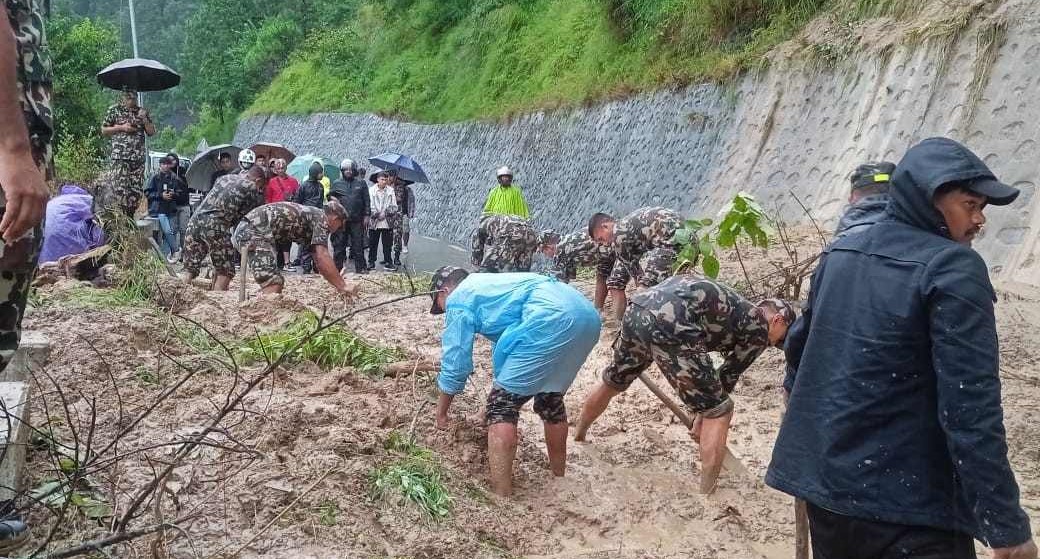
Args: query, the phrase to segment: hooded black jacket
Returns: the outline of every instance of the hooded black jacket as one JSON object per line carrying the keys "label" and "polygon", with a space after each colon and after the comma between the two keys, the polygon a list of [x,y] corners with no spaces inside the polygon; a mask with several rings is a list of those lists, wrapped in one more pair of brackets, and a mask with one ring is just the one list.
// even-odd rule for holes
{"label": "hooded black jacket", "polygon": [[301,184],[297,191],[293,201],[303,205],[316,207],[320,208],[324,206],[324,186],[317,180],[309,178]]}
{"label": "hooded black jacket", "polygon": [[933,193],[944,183],[994,176],[978,157],[950,139],[929,139],[909,150],[894,174],[886,218],[861,233],[840,238],[827,248],[815,273],[804,317],[788,334],[786,352],[790,360],[785,386],[790,392],[789,407],[780,430],[765,483],[830,511],[858,518],[965,532],[995,548],[1023,544],[1030,536],[1029,520],[1019,505],[1019,491],[1007,458],[998,373],[998,347],[993,306],[995,299],[985,262],[973,249],[952,241],[942,216],[932,204]]}
{"label": "hooded black jacket", "polygon": [[845,236],[852,233],[861,231],[884,218],[889,198],[888,194],[875,194],[864,197],[848,207],[842,215],[836,228],[835,237]]}

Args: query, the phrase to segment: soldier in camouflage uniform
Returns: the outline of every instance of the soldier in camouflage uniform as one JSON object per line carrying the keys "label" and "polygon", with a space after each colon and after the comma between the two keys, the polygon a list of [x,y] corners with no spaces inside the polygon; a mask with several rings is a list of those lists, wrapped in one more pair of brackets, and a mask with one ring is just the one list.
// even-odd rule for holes
{"label": "soldier in camouflage uniform", "polygon": [[[28,291],[34,274],[42,235],[40,227],[49,193],[47,183],[52,177],[51,141],[53,128],[51,101],[51,61],[46,45],[42,0],[5,0],[6,16],[0,20],[0,217],[0,301],[4,302],[0,307],[0,370],[5,369],[18,347]],[[0,502],[0,554],[24,543],[28,527],[19,519],[8,516],[10,503]]]}
{"label": "soldier in camouflage uniform", "polygon": [[676,230],[682,227],[684,221],[675,211],[661,207],[643,207],[618,220],[607,214],[597,213],[589,221],[589,234],[597,243],[611,247],[617,258],[617,262],[606,282],[607,288],[615,304],[615,319],[620,320],[626,307],[627,297],[625,291],[630,280],[635,277],[638,287],[653,286],[670,276],[679,249],[672,240]]}
{"label": "soldier in camouflage uniform", "polygon": [[96,212],[111,219],[124,215],[132,218],[143,195],[143,185],[145,162],[145,138],[155,134],[155,126],[146,110],[138,106],[136,92],[126,90],[120,102],[109,107],[101,127],[102,134],[111,138],[110,161],[109,167],[99,176],[95,204]]}
{"label": "soldier in camouflage uniform", "polygon": [[262,293],[280,293],[285,285],[277,264],[277,247],[294,243],[312,248],[315,265],[318,271],[343,296],[354,297],[359,289],[355,284],[348,285],[340,275],[328,248],[329,235],[342,229],[347,219],[347,213],[343,206],[336,201],[329,201],[323,209],[290,202],[278,202],[261,206],[249,212],[235,230],[232,240],[236,246],[248,248],[249,254],[249,265],[255,280],[261,287]]}
{"label": "soldier in camouflage uniform", "polygon": [[[790,304],[776,299],[767,299],[753,304],[728,287],[707,278],[676,276],[633,296],[624,316],[619,334],[615,341],[612,363],[603,371],[601,384],[586,399],[578,425],[575,440],[584,440],[587,430],[605,409],[612,398],[629,387],[651,364],[655,363],[689,409],[700,416],[691,435],[701,443],[703,479],[712,479],[712,487],[702,487],[707,493],[711,490],[724,454],[726,437],[734,406],[731,395],[741,375],[768,346],[780,347],[796,314]],[[720,352],[726,359],[717,369],[709,356],[709,352]]]}
{"label": "soldier in camouflage uniform", "polygon": [[613,250],[610,246],[597,243],[584,231],[576,231],[562,237],[556,248],[553,266],[553,275],[565,282],[576,279],[577,267],[594,267],[596,271],[596,284],[594,300],[596,310],[602,310],[607,294],[607,279],[616,265],[616,257]]}
{"label": "soldier in camouflage uniform", "polygon": [[231,174],[220,177],[190,219],[186,229],[182,255],[188,282],[199,275],[204,259],[208,253],[213,267],[217,274],[213,284],[213,290],[226,290],[234,273],[236,261],[240,258],[231,243],[231,231],[245,215],[265,202],[264,191],[269,175],[265,167],[255,166],[243,174]]}
{"label": "soldier in camouflage uniform", "polygon": [[542,235],[535,231],[526,220],[516,216],[491,214],[482,217],[480,224],[474,231],[471,237],[472,246],[471,259],[472,264],[478,267],[480,272],[528,272],[531,268],[533,254],[541,248],[543,240],[549,240],[548,236]]}

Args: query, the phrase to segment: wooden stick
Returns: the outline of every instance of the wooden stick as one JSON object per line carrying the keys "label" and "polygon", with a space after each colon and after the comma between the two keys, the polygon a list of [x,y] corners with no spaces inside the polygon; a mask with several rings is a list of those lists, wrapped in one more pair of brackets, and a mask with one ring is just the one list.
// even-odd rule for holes
{"label": "wooden stick", "polygon": [[807,509],[805,501],[795,498],[795,559],[809,559],[809,528],[807,514]]}
{"label": "wooden stick", "polygon": [[155,239],[149,236],[147,240],[153,249],[156,253],[160,260],[164,265],[169,275],[175,278],[178,278],[176,271],[172,267],[165,256],[163,254],[161,249]]}
{"label": "wooden stick", "polygon": [[244,246],[241,249],[240,281],[239,296],[239,302],[244,302],[246,298],[246,283],[248,260],[248,248]]}
{"label": "wooden stick", "polygon": [[[639,375],[639,378],[650,390],[656,396],[673,412],[688,429],[693,427],[694,419],[691,417],[654,382],[643,373]],[[735,473],[750,475],[750,473],[740,460],[726,447],[723,462],[723,466],[728,470]]]}

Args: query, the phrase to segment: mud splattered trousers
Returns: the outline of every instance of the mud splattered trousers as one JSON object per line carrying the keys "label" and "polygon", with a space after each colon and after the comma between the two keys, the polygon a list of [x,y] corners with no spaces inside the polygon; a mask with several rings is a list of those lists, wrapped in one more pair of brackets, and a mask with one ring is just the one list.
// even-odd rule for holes
{"label": "mud splattered trousers", "polygon": [[102,172],[98,180],[98,186],[94,201],[95,213],[105,220],[116,219],[122,216],[133,218],[143,196],[144,160],[125,160],[117,159],[111,161],[109,168]]}
{"label": "mud splattered trousers", "polygon": [[183,246],[183,261],[185,270],[194,276],[199,275],[205,256],[209,255],[212,266],[218,275],[234,276],[235,267],[234,263],[238,255],[231,242],[231,233],[223,224],[196,213],[190,220],[186,230]]}
{"label": "mud splattered trousers", "polygon": [[249,260],[249,267],[254,279],[262,288],[272,285],[284,285],[285,281],[278,265],[278,244],[272,236],[264,234],[247,221],[243,221],[236,228],[233,235],[233,243],[239,247],[248,248]]}
{"label": "mud splattered trousers", "polygon": [[694,344],[672,343],[662,343],[670,336],[657,325],[657,318],[653,313],[634,304],[630,304],[624,315],[621,328],[613,344],[613,358],[611,364],[603,371],[602,380],[606,385],[621,391],[625,390],[652,364],[656,363],[664,376],[682,400],[693,412],[701,414],[708,418],[720,417],[732,410],[734,405],[725,387],[730,380],[729,386],[735,385],[738,379],[720,379],[708,352]]}

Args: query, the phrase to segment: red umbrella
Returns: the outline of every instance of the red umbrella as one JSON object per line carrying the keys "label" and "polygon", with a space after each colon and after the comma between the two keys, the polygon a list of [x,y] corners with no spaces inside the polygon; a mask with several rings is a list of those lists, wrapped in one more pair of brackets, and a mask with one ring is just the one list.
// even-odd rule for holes
{"label": "red umbrella", "polygon": [[265,142],[259,142],[252,145],[249,149],[253,151],[258,157],[263,156],[269,162],[273,159],[285,159],[287,164],[295,158],[295,154],[281,144]]}

